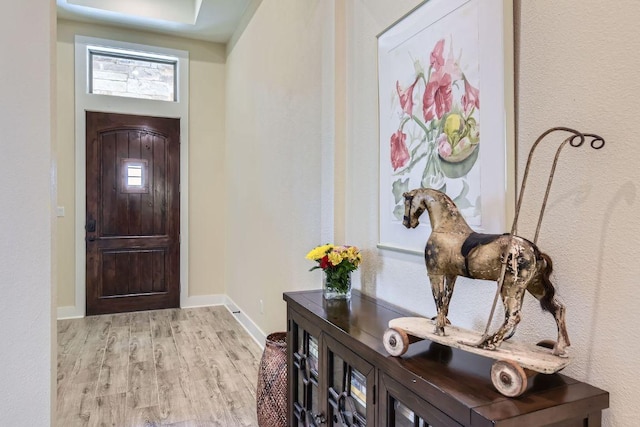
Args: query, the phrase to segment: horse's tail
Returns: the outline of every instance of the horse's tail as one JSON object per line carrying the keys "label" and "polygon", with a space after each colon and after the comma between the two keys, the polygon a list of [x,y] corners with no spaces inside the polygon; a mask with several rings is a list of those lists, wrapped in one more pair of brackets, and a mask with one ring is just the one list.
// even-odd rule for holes
{"label": "horse's tail", "polygon": [[553,264],[551,258],[547,254],[540,252],[538,258],[544,260],[546,265],[541,273],[540,279],[543,286],[544,293],[542,297],[539,301],[541,306],[543,310],[547,311],[555,315],[555,312],[557,308],[553,301],[555,296],[555,289],[550,279],[550,277],[553,271]]}
{"label": "horse's tail", "polygon": [[544,260],[546,264],[540,275],[540,280],[543,286],[544,294],[540,300],[540,304],[543,310],[550,312],[556,320],[558,328],[559,339],[560,341],[560,333],[564,339],[566,345],[569,346],[570,342],[566,329],[564,318],[564,313],[565,309],[563,305],[555,299],[555,289],[550,280],[550,276],[553,270],[553,265],[550,257],[540,251],[538,259]]}

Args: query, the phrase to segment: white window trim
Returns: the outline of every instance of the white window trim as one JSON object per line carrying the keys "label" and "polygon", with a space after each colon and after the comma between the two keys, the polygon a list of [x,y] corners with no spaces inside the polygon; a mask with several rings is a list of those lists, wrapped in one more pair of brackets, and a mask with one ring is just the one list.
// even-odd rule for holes
{"label": "white window trim", "polygon": [[[124,42],[81,36],[76,35],[75,40],[75,171],[76,175],[75,186],[75,257],[76,261],[75,282],[75,317],[82,317],[86,315],[86,245],[85,241],[86,201],[86,111],[142,115],[180,119],[180,261],[180,305],[186,307],[189,293],[188,284],[188,228],[188,219],[189,171],[188,167],[189,115],[189,53],[185,51]],[[154,55],[178,57],[176,95],[176,102],[122,97],[89,93],[89,46],[136,51]]]}

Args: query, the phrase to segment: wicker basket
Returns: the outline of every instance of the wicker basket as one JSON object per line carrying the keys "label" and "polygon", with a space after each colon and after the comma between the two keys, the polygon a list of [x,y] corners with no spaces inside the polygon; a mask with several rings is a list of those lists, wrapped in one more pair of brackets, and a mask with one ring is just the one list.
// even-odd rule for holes
{"label": "wicker basket", "polygon": [[261,360],[258,371],[257,394],[256,393],[257,405],[257,413],[258,425],[261,427],[286,427],[287,403],[287,393],[286,332],[276,332],[267,336],[265,348]]}

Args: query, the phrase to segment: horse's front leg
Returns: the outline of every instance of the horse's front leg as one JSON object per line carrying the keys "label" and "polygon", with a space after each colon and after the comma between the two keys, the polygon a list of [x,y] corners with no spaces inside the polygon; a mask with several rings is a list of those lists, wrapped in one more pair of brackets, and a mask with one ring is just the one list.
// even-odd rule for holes
{"label": "horse's front leg", "polygon": [[447,276],[435,274],[429,274],[430,284],[431,282],[432,292],[437,311],[436,321],[436,325],[434,333],[438,335],[445,335],[444,326],[449,323],[447,318],[449,306],[455,283],[456,276]]}
{"label": "horse's front leg", "polygon": [[454,289],[455,284],[457,277],[456,275],[445,276],[444,298],[443,301],[443,314],[446,325],[451,323],[448,319],[448,313],[449,307]]}

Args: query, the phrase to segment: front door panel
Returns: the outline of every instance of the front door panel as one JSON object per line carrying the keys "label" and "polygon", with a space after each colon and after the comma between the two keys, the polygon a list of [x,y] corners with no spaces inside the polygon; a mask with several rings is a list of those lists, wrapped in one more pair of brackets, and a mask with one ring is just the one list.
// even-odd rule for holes
{"label": "front door panel", "polygon": [[179,307],[179,119],[172,119],[105,113],[87,112],[87,216],[86,221],[87,277],[87,314],[96,314]]}

